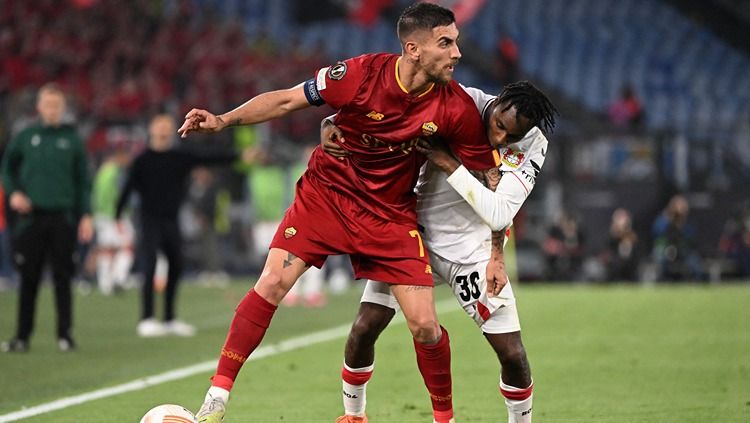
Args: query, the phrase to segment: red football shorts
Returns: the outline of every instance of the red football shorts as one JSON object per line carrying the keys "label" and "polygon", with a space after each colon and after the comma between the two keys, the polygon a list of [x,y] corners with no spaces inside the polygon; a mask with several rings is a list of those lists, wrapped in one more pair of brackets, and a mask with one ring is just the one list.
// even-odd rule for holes
{"label": "red football shorts", "polygon": [[433,286],[432,273],[427,252],[424,247],[415,222],[410,224],[387,221],[356,204],[352,199],[311,180],[308,175],[304,175],[297,184],[295,198],[278,228],[270,247],[283,249],[297,256],[310,266],[322,267],[328,255],[349,254],[356,278],[383,281],[391,284]]}

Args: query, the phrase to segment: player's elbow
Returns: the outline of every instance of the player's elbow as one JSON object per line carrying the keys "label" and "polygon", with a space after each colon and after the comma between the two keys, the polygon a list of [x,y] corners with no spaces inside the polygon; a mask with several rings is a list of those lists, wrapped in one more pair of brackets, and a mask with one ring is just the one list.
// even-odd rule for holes
{"label": "player's elbow", "polygon": [[486,220],[486,222],[492,231],[501,231],[505,229],[512,224],[513,214],[505,207],[498,205],[495,209],[490,218]]}
{"label": "player's elbow", "polygon": [[508,219],[499,219],[497,220],[492,220],[488,222],[487,223],[491,230],[496,232],[499,231],[505,230],[512,222],[512,220]]}

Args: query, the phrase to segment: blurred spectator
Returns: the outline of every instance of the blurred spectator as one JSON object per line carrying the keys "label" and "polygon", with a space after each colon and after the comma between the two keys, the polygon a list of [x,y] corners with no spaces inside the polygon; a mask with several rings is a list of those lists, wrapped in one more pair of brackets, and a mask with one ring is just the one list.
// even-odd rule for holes
{"label": "blurred spectator", "polygon": [[750,277],[750,203],[745,203],[738,214],[731,218],[725,223],[723,231],[719,241],[719,251],[723,259],[727,260],[730,266],[729,275],[734,277],[745,278]]}
{"label": "blurred spectator", "polygon": [[583,254],[584,238],[582,232],[579,227],[577,220],[572,214],[565,212],[560,217],[559,221],[549,228],[548,232],[543,244],[543,251],[545,255],[546,263],[546,279],[560,281],[567,280],[578,280],[581,276],[581,271],[583,260]]}
{"label": "blurred spectator", "polygon": [[707,277],[701,257],[696,248],[695,241],[695,229],[689,221],[689,203],[683,195],[675,195],[670,200],[667,206],[654,222],[652,233],[654,238],[653,257],[657,265],[660,280],[703,280]]}
{"label": "blurred spectator", "polygon": [[126,284],[133,261],[133,248],[134,232],[130,219],[124,218],[119,221],[115,218],[118,196],[124,182],[125,170],[131,157],[125,146],[119,145],[110,155],[99,168],[94,178],[92,197],[92,207],[96,232],[96,247],[95,251],[97,284],[101,292],[106,296],[125,288]]}
{"label": "blurred spectator", "polygon": [[497,49],[497,77],[503,86],[519,80],[519,57],[518,46],[512,38],[506,35],[502,35],[498,41]]}
{"label": "blurred spectator", "polygon": [[6,196],[4,188],[2,184],[0,184],[0,290],[11,285],[13,275],[13,271],[11,261],[10,245],[8,228],[8,224],[5,201]]}
{"label": "blurred spectator", "polygon": [[[249,175],[250,189],[256,219],[254,237],[256,255],[264,261],[270,244],[284,215],[285,211],[291,203],[294,195],[296,183],[307,167],[307,163],[313,148],[307,147],[295,165],[288,169],[276,164],[276,160],[271,161],[267,152],[260,154],[263,158],[258,165],[253,167]],[[300,304],[311,307],[319,307],[324,305],[326,300],[322,290],[324,283],[324,271],[315,267],[310,267],[299,279],[290,290],[281,303],[287,306],[294,306]]]}
{"label": "blurred spectator", "polygon": [[619,128],[632,130],[640,128],[643,122],[643,111],[641,102],[637,96],[632,86],[627,85],[622,88],[620,97],[613,102],[609,107],[608,114],[610,122]]}
{"label": "blurred spectator", "polygon": [[[175,304],[178,286],[183,268],[182,241],[178,220],[179,209],[186,195],[187,179],[192,169],[198,165],[229,164],[240,157],[234,152],[217,153],[202,155],[193,152],[171,148],[177,131],[173,118],[165,113],[152,118],[149,128],[149,148],[134,160],[117,204],[116,218],[120,219],[131,191],[137,191],[140,198],[139,258],[144,260],[141,319],[136,329],[139,336],[150,337],[172,334],[180,336],[192,336],[195,332],[194,327],[176,318]],[[163,323],[154,318],[154,277],[159,249],[165,254],[168,262],[167,280],[164,298]]]}
{"label": "blurred spectator", "polygon": [[622,208],[618,208],[613,212],[610,226],[608,248],[605,256],[608,280],[613,281],[637,281],[639,260],[638,251],[638,237],[632,227],[632,219],[629,211]]}
{"label": "blurred spectator", "polygon": [[217,201],[220,196],[215,176],[210,169],[202,166],[195,168],[192,172],[191,183],[187,195],[188,203],[191,207],[196,226],[194,236],[198,251],[195,255],[201,272],[201,278],[215,282],[228,281],[228,275],[223,271],[222,262],[223,251],[219,241],[219,233],[217,229]]}
{"label": "blurred spectator", "polygon": [[63,123],[66,105],[64,93],[56,84],[46,84],[39,90],[37,104],[40,122],[20,132],[11,142],[4,155],[2,169],[4,187],[8,190],[10,207],[16,214],[13,224],[13,236],[14,258],[21,277],[17,329],[14,338],[0,346],[3,352],[24,352],[28,350],[33,327],[37,296],[45,260],[49,258],[51,262],[57,313],[57,330],[58,348],[62,351],[70,351],[76,348],[72,335],[72,304],[71,281],[75,270],[74,253],[76,246],[76,232],[81,242],[89,242],[94,232],[90,215],[88,164],[83,144],[74,127]]}

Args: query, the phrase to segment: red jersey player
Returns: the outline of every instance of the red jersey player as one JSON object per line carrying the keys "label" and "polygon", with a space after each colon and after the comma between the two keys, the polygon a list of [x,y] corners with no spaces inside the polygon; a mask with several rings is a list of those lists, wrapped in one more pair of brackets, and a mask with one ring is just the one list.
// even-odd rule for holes
{"label": "red jersey player", "polygon": [[315,149],[306,171],[298,183],[294,201],[277,230],[263,271],[256,285],[238,305],[204,404],[197,414],[199,422],[222,422],[230,390],[243,363],[260,342],[279,303],[301,274],[311,265],[320,267],[329,254],[350,254],[356,277],[380,280],[389,283],[413,335],[418,364],[432,401],[434,420],[441,423],[453,421],[449,341],[447,332],[439,325],[434,306],[431,269],[417,227],[413,188],[424,159],[415,149],[418,137],[436,135],[447,139],[466,167],[481,170],[492,168],[496,163],[473,101],[452,79],[453,69],[461,55],[456,43],[458,34],[453,13],[435,4],[422,3],[406,8],[399,19],[398,32],[403,50],[401,55],[383,54],[363,55],[320,70],[314,78],[292,88],[261,94],[228,113],[218,116],[201,109],[191,109],[179,131],[183,137],[192,131],[217,132],[229,126],[260,123],[305,107],[327,103],[337,110],[336,123],[347,137],[345,148],[352,153],[342,161]]}

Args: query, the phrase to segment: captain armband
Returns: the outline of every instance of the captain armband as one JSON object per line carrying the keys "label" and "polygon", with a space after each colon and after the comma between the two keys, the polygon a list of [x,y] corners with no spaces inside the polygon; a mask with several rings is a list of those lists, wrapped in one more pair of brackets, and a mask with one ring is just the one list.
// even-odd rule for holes
{"label": "captain armband", "polygon": [[316,79],[310,79],[305,81],[303,86],[305,95],[307,100],[310,105],[316,106],[320,106],[326,103],[325,102],[320,94],[316,84]]}

